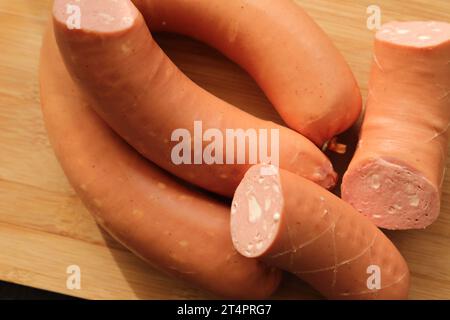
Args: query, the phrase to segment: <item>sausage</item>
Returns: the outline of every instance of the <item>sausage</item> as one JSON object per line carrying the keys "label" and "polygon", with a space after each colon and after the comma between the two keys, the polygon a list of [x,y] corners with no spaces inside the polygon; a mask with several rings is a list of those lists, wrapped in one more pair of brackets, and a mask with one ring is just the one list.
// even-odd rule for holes
{"label": "sausage", "polygon": [[303,178],[284,170],[268,165],[257,165],[250,168],[235,193],[232,204],[230,221],[233,244],[240,254],[250,258],[258,258],[270,265],[289,271],[307,282],[326,297],[334,299],[406,299],[408,294],[410,276],[406,262],[389,239],[368,219],[361,215],[348,204],[331,193]]}
{"label": "sausage", "polygon": [[[105,3],[99,0],[77,2],[82,16],[80,29],[68,29],[66,5],[73,2],[66,0],[57,0],[54,4],[53,17],[57,42],[69,71],[82,89],[97,102],[93,105],[94,109],[115,131],[144,156],[163,168],[187,181],[219,194],[231,197],[249,166],[250,143],[246,145],[247,162],[239,164],[233,152],[228,154],[224,142],[222,154],[232,157],[232,163],[194,164],[195,154],[191,159],[191,164],[178,164],[173,161],[172,154],[174,143],[172,135],[176,129],[188,129],[192,134],[195,121],[202,121],[203,130],[216,129],[225,137],[227,129],[260,130],[279,130],[279,152],[280,166],[314,181],[327,188],[331,187],[335,184],[336,176],[331,164],[324,154],[310,141],[292,130],[255,117],[244,112],[210,94],[192,82],[174,65],[154,41],[141,14],[134,6],[131,1],[123,0]],[[278,141],[270,140],[268,150]],[[210,142],[203,142],[203,150]],[[263,161],[260,156],[254,163]],[[195,141],[192,141],[192,149],[195,149]],[[259,142],[258,149],[263,148]]]}
{"label": "sausage", "polygon": [[100,225],[125,246],[156,268],[224,297],[254,299],[268,297],[277,287],[281,277],[280,272],[261,263],[241,256],[234,250],[229,232],[229,207],[206,197],[201,193],[183,185],[143,158],[114,133],[89,107],[92,102],[76,87],[65,68],[54,38],[52,29],[47,31],[43,43],[40,66],[41,101],[46,126],[54,150],[67,176],[77,193]]}
{"label": "sausage", "polygon": [[439,216],[441,188],[445,175],[445,167],[449,135],[448,131],[450,124],[450,23],[432,22],[394,22],[384,25],[376,35],[366,114],[362,126],[358,148],[343,179],[342,190],[342,198],[380,227],[388,229],[419,229],[427,227]]}
{"label": "sausage", "polygon": [[347,63],[328,37],[323,31],[300,6],[291,0],[207,0],[195,1],[173,0],[132,0],[138,9],[142,12],[152,31],[159,31],[181,33],[211,45],[241,66],[251,75],[263,90],[287,125],[321,146],[327,141],[348,128],[355,122],[361,111],[361,95],[355,79]]}

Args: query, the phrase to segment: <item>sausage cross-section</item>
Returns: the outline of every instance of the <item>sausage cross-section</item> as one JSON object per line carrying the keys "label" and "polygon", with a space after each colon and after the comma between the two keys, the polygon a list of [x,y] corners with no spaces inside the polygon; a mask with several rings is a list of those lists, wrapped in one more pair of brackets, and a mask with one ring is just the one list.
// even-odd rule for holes
{"label": "sausage cross-section", "polygon": [[394,22],[384,25],[376,35],[367,107],[357,151],[343,179],[342,198],[380,227],[388,229],[416,229],[425,228],[438,218],[440,210],[440,198],[441,188],[444,178],[449,135],[450,117],[450,23],[431,22]]}
{"label": "sausage cross-section", "polygon": [[231,209],[231,230],[234,246],[242,255],[252,258],[258,258],[269,264],[291,272],[307,282],[328,298],[337,299],[406,299],[409,288],[409,272],[406,262],[390,240],[368,219],[360,214],[348,204],[331,193],[303,178],[273,166],[263,165],[255,165],[249,170],[235,193]]}

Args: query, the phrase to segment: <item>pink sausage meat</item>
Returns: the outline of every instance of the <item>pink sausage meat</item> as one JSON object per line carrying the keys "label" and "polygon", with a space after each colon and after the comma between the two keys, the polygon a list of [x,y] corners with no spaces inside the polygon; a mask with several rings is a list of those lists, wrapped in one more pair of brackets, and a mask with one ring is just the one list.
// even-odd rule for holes
{"label": "pink sausage meat", "polygon": [[[268,264],[275,266],[293,273],[310,284],[326,297],[336,299],[406,299],[409,287],[409,272],[406,262],[389,239],[366,218],[361,215],[349,205],[331,193],[302,178],[281,169],[264,165],[258,165],[252,167],[246,174],[235,194],[231,210],[231,230],[234,246],[242,255],[252,258],[259,258]],[[372,286],[370,275],[374,270],[380,274],[378,286]]]}
{"label": "pink sausage meat", "polygon": [[445,167],[449,136],[450,116],[450,24],[442,22],[394,22],[384,25],[376,35],[372,69],[367,106],[357,151],[343,179],[342,190],[342,198],[380,227],[390,229],[412,229],[425,228],[438,218],[440,207],[440,198],[441,188],[445,175]]}

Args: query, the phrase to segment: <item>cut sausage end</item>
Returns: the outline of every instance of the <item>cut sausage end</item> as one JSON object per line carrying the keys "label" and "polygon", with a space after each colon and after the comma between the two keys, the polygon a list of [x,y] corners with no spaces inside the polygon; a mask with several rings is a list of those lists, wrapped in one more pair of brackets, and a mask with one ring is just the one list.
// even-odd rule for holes
{"label": "cut sausage end", "polygon": [[55,0],[53,8],[53,17],[56,22],[66,26],[68,31],[75,31],[79,30],[89,32],[112,33],[124,31],[128,29],[134,24],[139,12],[131,1],[126,0],[122,1],[112,0]]}
{"label": "cut sausage end", "polygon": [[346,174],[342,186],[342,197],[360,212],[369,218],[378,226],[382,228],[395,230],[408,229],[419,229],[427,227],[436,220],[439,214],[439,191],[425,177],[409,166],[380,158],[376,160],[369,160]]}
{"label": "cut sausage end", "polygon": [[377,32],[376,37],[377,40],[387,42],[396,45],[407,47],[419,48],[430,47],[434,47],[450,41],[450,23],[431,21],[412,21],[410,22],[391,22],[383,25],[381,29]]}
{"label": "cut sausage end", "polygon": [[231,210],[231,228],[232,238],[234,246],[238,252],[245,256],[254,258],[263,256],[270,250],[279,233],[280,223],[283,218],[282,214],[283,202],[279,173],[277,167],[270,165],[257,165],[250,168],[236,191],[233,200]]}

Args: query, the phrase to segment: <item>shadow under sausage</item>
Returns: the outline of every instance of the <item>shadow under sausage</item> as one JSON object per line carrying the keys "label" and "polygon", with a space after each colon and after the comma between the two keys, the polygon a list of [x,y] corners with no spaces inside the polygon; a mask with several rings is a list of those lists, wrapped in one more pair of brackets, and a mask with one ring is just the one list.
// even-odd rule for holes
{"label": "shadow under sausage", "polygon": [[[181,35],[162,33],[154,35],[155,40],[174,63],[193,81],[198,85],[212,94],[242,110],[255,116],[265,120],[269,120],[279,124],[284,125],[284,123],[265,95],[252,78],[239,66],[228,59],[218,51],[200,42]],[[214,115],[214,109],[210,112]]]}
{"label": "shadow under sausage", "polygon": [[[112,248],[108,246],[110,253],[114,260],[123,277],[132,291],[136,299],[143,300],[156,300],[160,299],[183,300],[219,299],[212,294],[198,288],[180,279],[178,279],[155,268],[146,263],[145,261],[134,254],[125,247],[111,237],[106,231],[102,229],[102,235],[107,243],[115,242]],[[114,295],[120,299],[130,299],[129,295],[122,293],[119,289]]]}
{"label": "shadow under sausage", "polygon": [[338,180],[336,185],[332,192],[339,197],[341,196],[341,190],[342,178],[346,171],[351,161],[356,150],[359,135],[360,123],[358,122],[345,132],[338,136],[337,139],[338,143],[346,145],[346,154],[339,154],[335,152],[328,150],[325,153],[332,163],[336,172],[338,173]]}

